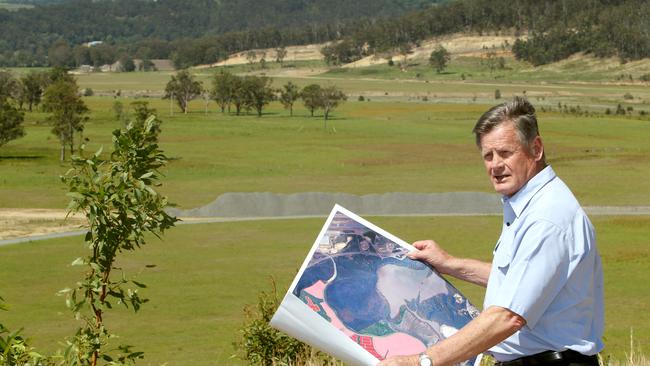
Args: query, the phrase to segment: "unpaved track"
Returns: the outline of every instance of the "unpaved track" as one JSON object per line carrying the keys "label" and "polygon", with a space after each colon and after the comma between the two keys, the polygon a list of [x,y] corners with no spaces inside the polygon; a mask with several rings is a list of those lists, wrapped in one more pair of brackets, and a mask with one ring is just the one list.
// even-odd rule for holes
{"label": "unpaved track", "polygon": [[[498,196],[493,194],[470,192],[431,193],[427,194],[407,193],[397,193],[373,194],[360,196],[341,193],[312,192],[289,194],[277,194],[266,192],[256,193],[227,193],[220,196],[214,201],[202,207],[188,210],[168,209],[170,213],[182,219],[178,224],[192,224],[256,220],[293,219],[319,217],[326,217],[335,202],[363,216],[456,216],[501,215],[501,209]],[[18,209],[0,208],[0,246],[25,242],[79,235],[85,232],[85,219],[79,215],[67,216],[66,210],[44,209]],[[650,215],[650,206],[589,206],[584,209],[591,215],[632,215],[641,216]]]}

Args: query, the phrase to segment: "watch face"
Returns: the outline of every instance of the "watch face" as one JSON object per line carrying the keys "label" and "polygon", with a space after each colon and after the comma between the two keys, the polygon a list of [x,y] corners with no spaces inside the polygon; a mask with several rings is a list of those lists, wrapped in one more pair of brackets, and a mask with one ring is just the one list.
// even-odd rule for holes
{"label": "watch face", "polygon": [[432,362],[428,355],[424,354],[421,354],[419,358],[419,366],[432,366]]}

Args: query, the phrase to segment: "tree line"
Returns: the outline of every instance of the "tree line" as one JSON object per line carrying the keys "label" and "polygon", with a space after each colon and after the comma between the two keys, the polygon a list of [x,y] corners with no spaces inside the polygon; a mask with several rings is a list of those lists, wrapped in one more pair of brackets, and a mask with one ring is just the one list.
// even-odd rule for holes
{"label": "tree line", "polygon": [[[67,152],[70,157],[78,150],[83,142],[83,131],[90,111],[83,99],[75,78],[59,67],[46,71],[32,71],[17,77],[7,71],[0,71],[0,146],[25,135],[24,124],[25,111],[31,112],[38,106],[49,115],[42,121],[52,126],[51,132],[58,138],[60,145],[60,161],[65,161]],[[277,100],[293,115],[294,104],[301,99],[313,118],[315,111],[322,110],[326,128],[332,111],[348,99],[346,94],[334,85],[322,87],[317,84],[311,84],[301,89],[290,81],[279,89],[273,87],[271,78],[264,76],[238,76],[222,70],[214,75],[211,81],[211,87],[206,88],[185,69],[174,74],[166,85],[164,98],[175,101],[183,113],[188,113],[190,101],[200,97],[217,102],[222,113],[233,112],[237,115],[254,111],[260,118],[266,105]],[[141,124],[150,116],[156,114],[155,109],[148,108],[148,102],[136,101],[131,104],[133,116],[127,115],[121,102],[116,101],[112,107],[118,120],[126,121],[130,118]]]}
{"label": "tree line", "polygon": [[9,141],[24,136],[24,110],[25,106],[31,113],[34,107],[40,105],[44,111],[49,113],[44,122],[52,126],[51,132],[60,140],[60,161],[65,160],[67,148],[71,156],[82,142],[84,126],[89,112],[75,79],[63,69],[55,68],[51,70],[38,72],[33,71],[16,78],[10,73],[6,71],[0,71],[0,146]]}
{"label": "tree line", "polygon": [[224,70],[216,72],[211,81],[211,86],[207,89],[186,70],[181,70],[174,75],[166,85],[164,98],[174,100],[183,113],[189,112],[189,102],[199,97],[215,101],[219,107],[221,113],[233,113],[237,115],[254,110],[258,117],[263,116],[263,110],[270,102],[278,100],[293,117],[293,108],[296,102],[301,99],[313,118],[315,111],[322,109],[324,120],[328,120],[332,111],[347,99],[347,95],[337,87],[333,85],[323,87],[318,84],[310,84],[301,89],[294,83],[288,82],[279,89],[273,87],[271,78],[264,76],[239,76]]}
{"label": "tree line", "polygon": [[[650,57],[650,4],[642,0],[458,0],[422,7],[434,1],[404,1],[399,2],[373,1],[348,2],[336,0],[308,3],[292,0],[271,0],[251,3],[233,0],[220,2],[204,0],[152,2],[120,0],[109,2],[94,2],[86,0],[75,0],[64,4],[9,13],[0,10],[0,66],[79,66],[83,62],[110,63],[124,57],[144,59],[170,58],[178,69],[218,61],[233,53],[246,50],[339,41],[333,63],[355,60],[366,55],[387,52],[405,53],[427,38],[458,32],[487,33],[503,32],[523,36],[512,49],[518,58],[537,64],[552,62],[579,51],[592,53],[596,56],[620,56],[623,60]],[[81,44],[93,40],[103,40],[103,48],[83,51]],[[380,5],[393,10],[385,11],[378,10]],[[252,8],[266,10],[251,13]],[[336,2],[338,10],[329,9]]]}
{"label": "tree line", "polygon": [[[80,0],[70,0],[65,2],[11,12],[0,9],[0,66],[53,66],[49,59],[49,51],[55,42],[65,42],[72,49],[87,42],[100,41],[116,47],[118,54],[126,53],[133,58],[172,58],[173,54],[188,52],[187,42],[191,39],[194,49],[207,40],[211,40],[209,50],[204,50],[211,58],[206,62],[214,62],[214,56],[249,48],[256,43],[290,44],[300,39],[312,43],[325,41],[333,38],[344,21],[365,17],[372,18],[396,16],[410,9],[426,6],[439,0],[360,0],[353,2],[342,0],[240,0],[168,0],[164,1],[126,0],[104,1]],[[68,64],[78,61],[70,58]]]}

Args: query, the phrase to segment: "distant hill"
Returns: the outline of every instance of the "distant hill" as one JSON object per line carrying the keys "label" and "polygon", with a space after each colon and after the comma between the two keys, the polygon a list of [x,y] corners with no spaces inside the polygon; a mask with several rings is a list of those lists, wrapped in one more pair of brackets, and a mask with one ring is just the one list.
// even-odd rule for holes
{"label": "distant hill", "polygon": [[[512,49],[517,58],[539,65],[561,60],[579,52],[605,57],[619,56],[623,61],[650,57],[650,2],[643,0],[351,0],[68,0],[14,11],[0,10],[0,66],[54,66],[73,67],[86,64],[99,65],[127,58],[154,59],[171,59],[178,68],[218,62],[234,53],[255,49],[322,43],[336,41],[336,62],[347,64],[376,53],[404,53],[430,38],[456,33],[490,34],[528,36],[515,42]],[[88,47],[82,45],[91,41],[99,41]]]}
{"label": "distant hill", "polygon": [[90,41],[114,41],[153,38],[169,40],[181,37],[197,37],[205,35],[270,27],[279,28],[291,28],[338,23],[353,19],[391,17],[399,16],[410,10],[425,8],[442,0],[227,0],[94,0],[14,0],[13,3],[37,5],[33,8],[15,12],[0,14],[0,40],[5,42],[13,49],[20,49],[28,43],[33,43],[36,36],[51,40],[61,37],[72,45]]}

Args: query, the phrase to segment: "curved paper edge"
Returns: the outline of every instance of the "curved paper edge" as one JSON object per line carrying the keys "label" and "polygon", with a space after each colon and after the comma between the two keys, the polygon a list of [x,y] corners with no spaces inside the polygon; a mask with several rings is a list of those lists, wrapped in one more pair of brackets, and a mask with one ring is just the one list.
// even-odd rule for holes
{"label": "curved paper edge", "polygon": [[339,359],[349,365],[360,366],[376,366],[380,361],[359,345],[312,310],[293,294],[287,293],[272,319],[269,325],[320,350]]}

